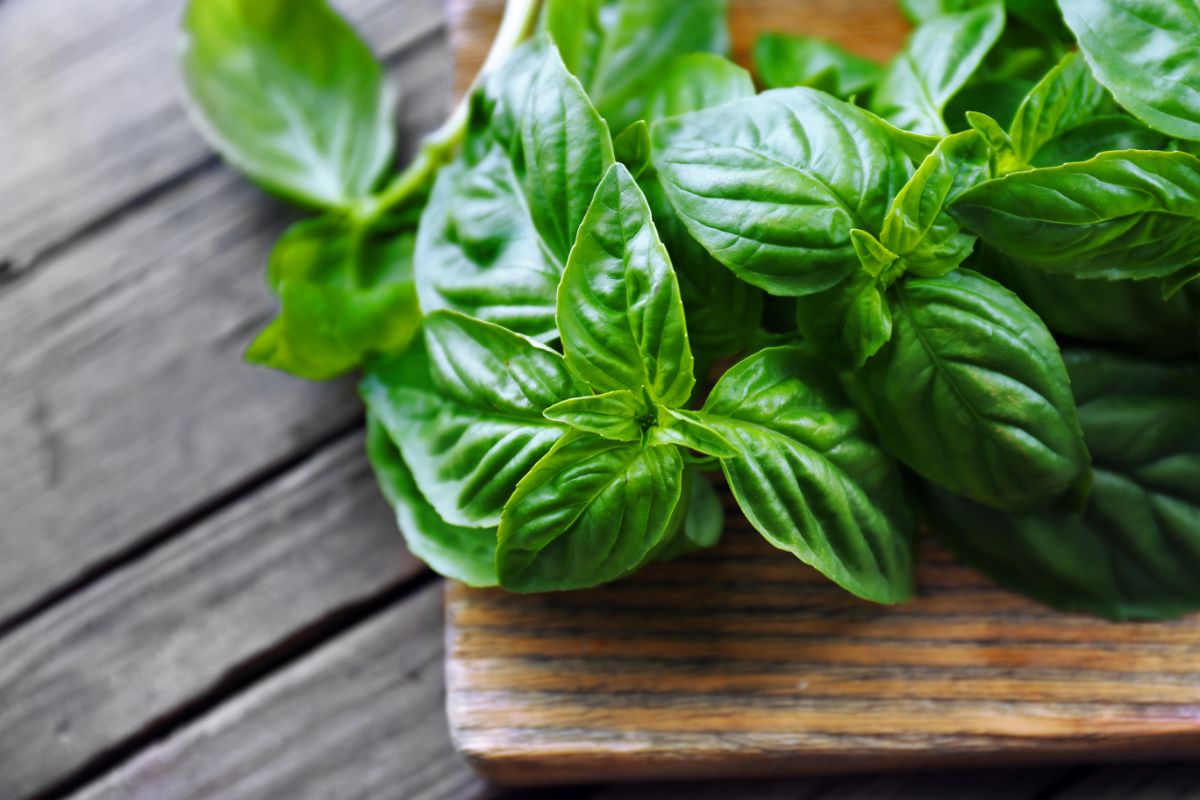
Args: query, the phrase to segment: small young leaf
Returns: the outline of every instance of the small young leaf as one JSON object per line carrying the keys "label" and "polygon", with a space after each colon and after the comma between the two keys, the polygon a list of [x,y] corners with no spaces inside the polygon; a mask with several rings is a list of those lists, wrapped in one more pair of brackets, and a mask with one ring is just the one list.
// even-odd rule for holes
{"label": "small young leaf", "polygon": [[780,33],[764,33],[757,38],[753,55],[755,69],[761,81],[768,89],[804,86],[822,90],[844,100],[869,92],[882,78],[883,68],[874,62],[848,52],[835,44],[814,38]]}
{"label": "small young leaf", "polygon": [[897,56],[872,95],[871,109],[898,127],[924,134],[944,135],[951,132],[943,118],[943,111],[950,99],[965,85],[1000,36],[1005,24],[1004,6],[997,0],[993,0],[971,10],[934,17],[919,26],[909,39],[904,50]]}
{"label": "small young leaf", "polygon": [[617,163],[604,177],[582,224],[558,291],[558,321],[567,365],[598,391],[647,389],[654,400],[675,408],[686,403],[694,386],[693,365],[679,290],[670,261],[652,222],[649,208],[636,182],[625,167]]}
{"label": "small young leaf", "polygon": [[702,475],[695,475],[691,483],[690,499],[684,525],[684,533],[689,542],[696,548],[706,548],[715,546],[721,539],[724,527],[725,511],[710,481]]}
{"label": "small young leaf", "polygon": [[1038,83],[1018,108],[1010,132],[1015,151],[1015,160],[1004,172],[1021,169],[1030,164],[1039,150],[1053,139],[1099,115],[1111,102],[1108,92],[1096,81],[1086,63],[1077,53],[1070,53]]}
{"label": "small young leaf", "polygon": [[900,602],[912,594],[913,523],[902,494],[899,469],[870,438],[867,424],[843,393],[835,374],[804,348],[782,347],[763,350],[734,366],[717,383],[704,408],[704,420],[739,450],[739,457],[722,460],[722,467],[737,501],[752,524],[770,543],[795,555],[853,593],[876,602]]}
{"label": "small young leaf", "polygon": [[949,209],[966,228],[994,247],[1046,271],[1070,273],[1083,278],[1136,279],[1166,276],[1200,261],[1200,158],[1179,152],[1120,151],[1101,154],[1089,161],[1017,172],[978,185],[959,196]]}
{"label": "small young leaf", "polygon": [[963,268],[940,278],[905,278],[889,291],[894,322],[892,339],[847,382],[860,408],[870,416],[886,449],[927,479],[963,495],[1004,510],[1026,510],[1044,506],[1087,484],[1089,462],[1077,421],[1069,382],[1056,344],[1044,325],[1016,296],[995,282]]}
{"label": "small young leaf", "polygon": [[644,564],[669,539],[682,493],[683,463],[676,447],[644,447],[640,444],[619,442],[575,432],[565,437],[522,479],[502,515],[498,535],[497,565],[501,586],[512,591],[527,592],[584,588],[614,580]]}
{"label": "small young leaf", "polygon": [[615,159],[626,166],[635,178],[641,174],[649,164],[651,152],[648,126],[645,121],[639,120],[628,127],[613,139],[613,144]]}
{"label": "small young leaf", "polygon": [[865,270],[858,270],[845,279],[842,283],[826,291],[797,298],[797,327],[805,340],[815,345],[824,356],[839,367],[853,369],[859,368],[889,340],[892,334],[892,316],[885,290],[878,279]]}
{"label": "small young leaf", "polygon": [[1200,5],[1194,0],[1059,0],[1066,23],[1078,40],[1081,52],[1099,81],[1110,90],[1119,103],[1153,128],[1180,138],[1200,140],[1200,29]]}
{"label": "small young leaf", "polygon": [[738,456],[738,452],[724,436],[707,423],[702,414],[680,409],[670,409],[659,405],[656,425],[650,429],[649,444],[654,445],[664,445],[671,444],[717,458],[730,458]]}
{"label": "small young leaf", "polygon": [[394,104],[380,66],[351,27],[322,0],[190,0],[184,19],[184,75],[198,126],[221,154],[263,188],[308,206],[343,208],[366,196],[377,183],[392,157]]}
{"label": "small young leaf", "polygon": [[642,419],[648,417],[650,411],[636,394],[628,390],[617,390],[601,394],[568,399],[547,408],[544,415],[547,419],[567,425],[578,430],[595,434],[612,440],[632,442],[641,441],[643,432]]}
{"label": "small young leaf", "polygon": [[406,464],[383,424],[374,415],[368,415],[367,453],[382,492],[396,512],[397,524],[409,550],[439,574],[474,587],[490,587],[498,584],[495,567],[496,529],[467,528],[446,524],[420,493]]}

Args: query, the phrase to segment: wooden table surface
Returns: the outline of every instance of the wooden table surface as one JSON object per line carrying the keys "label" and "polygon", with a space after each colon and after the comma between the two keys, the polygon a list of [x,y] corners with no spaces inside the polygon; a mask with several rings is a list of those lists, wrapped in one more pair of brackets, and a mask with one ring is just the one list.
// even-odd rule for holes
{"label": "wooden table surface", "polygon": [[[443,707],[442,585],[406,552],[362,455],[362,413],[349,380],[315,386],[240,362],[241,350],[274,310],[262,276],[266,254],[294,213],[257,191],[219,162],[193,131],[181,111],[173,55],[182,0],[0,0],[0,799],[211,800],[402,800],[525,796],[485,784],[462,764],[449,742]],[[574,788],[540,793],[554,798],[1015,798],[1039,800],[1200,797],[1200,774],[1184,763],[821,778],[759,783]],[[403,125],[410,143],[445,114],[453,76],[440,0],[342,0],[340,5],[384,58],[404,90]]]}

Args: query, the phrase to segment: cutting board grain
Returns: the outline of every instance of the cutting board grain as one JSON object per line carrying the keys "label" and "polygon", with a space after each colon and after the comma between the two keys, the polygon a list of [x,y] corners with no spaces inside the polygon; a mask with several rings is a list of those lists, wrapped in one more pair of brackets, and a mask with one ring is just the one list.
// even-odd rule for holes
{"label": "cutting board grain", "polygon": [[[1154,624],[1119,624],[1055,612],[1003,591],[932,546],[920,558],[918,599],[895,608],[858,601],[794,559],[762,542],[726,497],[729,531],[721,547],[675,563],[651,567],[628,581],[585,592],[522,597],[450,584],[447,590],[447,674],[449,719],[456,745],[474,766],[493,780],[517,784],[799,773],[959,764],[1037,762],[1079,758],[1200,756],[1200,619]],[[833,38],[854,51],[883,60],[900,46],[908,26],[887,0],[731,0],[735,56],[743,60],[756,31],[772,28]],[[501,5],[493,0],[454,0],[449,8],[462,90],[480,63]]]}

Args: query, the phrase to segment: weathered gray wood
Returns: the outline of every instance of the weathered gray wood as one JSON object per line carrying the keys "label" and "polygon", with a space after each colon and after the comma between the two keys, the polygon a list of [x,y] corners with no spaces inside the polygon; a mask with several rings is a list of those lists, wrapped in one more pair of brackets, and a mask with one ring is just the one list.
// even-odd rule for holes
{"label": "weathered gray wood", "polygon": [[75,800],[340,800],[434,800],[477,797],[488,793],[487,787],[462,764],[450,746],[443,707],[441,589],[435,584],[265,681],[152,748],[78,795]]}
{"label": "weathered gray wood", "polygon": [[[322,620],[412,578],[423,568],[405,549],[390,509],[380,496],[363,453],[362,435],[354,432],[295,469],[144,558],[108,575],[58,604],[0,642],[0,798],[15,800],[62,779],[93,758],[141,731],[149,721],[163,717],[220,684],[230,671],[293,639],[320,629]],[[379,707],[378,716],[393,714],[393,708]],[[438,621],[424,619],[433,631]]]}
{"label": "weathered gray wood", "polygon": [[1200,764],[1173,764],[1169,765],[1151,765],[1139,767],[1116,766],[1099,769],[1061,791],[1048,796],[1044,800],[1200,800]]}
{"label": "weathered gray wood", "polygon": [[[209,152],[183,115],[175,56],[183,0],[4,0],[0,5],[0,149],[4,159],[0,179],[0,261],[22,270],[48,249],[130,201],[209,157]],[[336,0],[381,55],[393,54],[442,27],[440,0]],[[422,95],[419,81],[409,81],[408,94]]]}
{"label": "weathered gray wood", "polygon": [[[361,411],[349,382],[313,386],[240,361],[243,348],[275,310],[263,277],[266,254],[290,214],[222,166],[196,174],[164,196],[62,252],[25,279],[0,290],[0,587],[0,628],[7,619],[197,508],[283,462],[351,422]],[[441,120],[449,97],[449,54],[443,39],[428,36],[397,66],[415,86],[405,119],[413,127],[428,128]],[[386,19],[393,31],[411,24],[399,13]]]}

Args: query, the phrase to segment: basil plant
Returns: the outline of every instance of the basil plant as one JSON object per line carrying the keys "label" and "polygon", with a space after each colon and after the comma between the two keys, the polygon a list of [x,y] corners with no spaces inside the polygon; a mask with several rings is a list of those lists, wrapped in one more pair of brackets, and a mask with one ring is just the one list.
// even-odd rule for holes
{"label": "basil plant", "polygon": [[725,493],[766,540],[865,600],[895,604],[912,596],[918,519],[958,556],[1005,585],[1055,606],[1118,618],[1161,618],[1200,608],[1200,287],[1200,53],[1200,7],[1192,0],[903,0],[915,30],[890,64],[878,64],[830,42],[766,31],[753,49],[754,75],[730,61],[726,0],[510,0],[492,51],[465,100],[406,167],[395,168],[394,98],[378,61],[325,0],[191,0],[185,19],[184,74],[197,124],[226,159],[262,187],[313,212],[282,235],[267,268],[280,313],[249,346],[247,358],[313,380],[360,372],[370,460],[412,551],[439,572],[469,584],[527,592],[588,588],[719,542]]}

